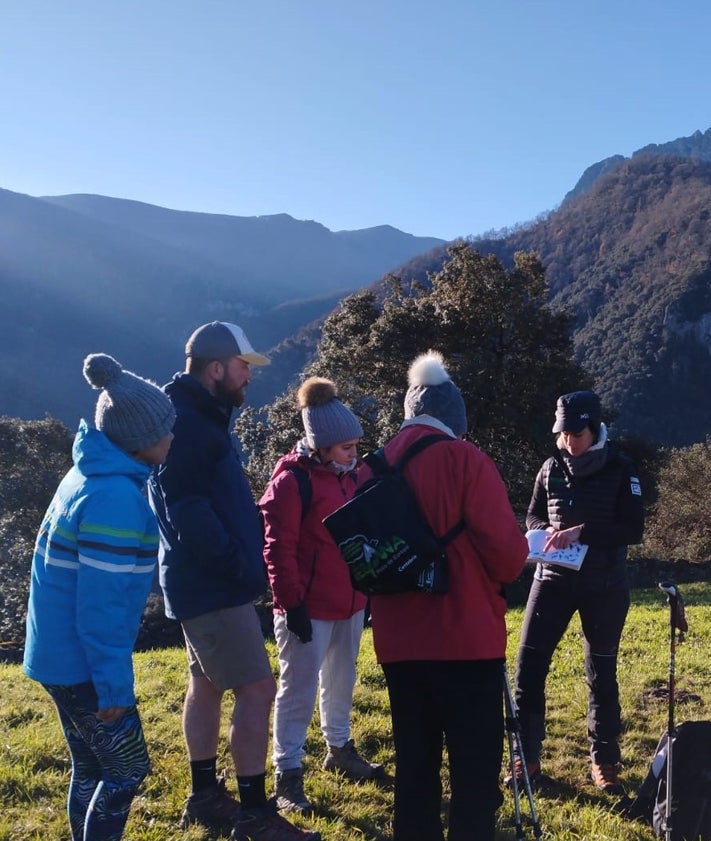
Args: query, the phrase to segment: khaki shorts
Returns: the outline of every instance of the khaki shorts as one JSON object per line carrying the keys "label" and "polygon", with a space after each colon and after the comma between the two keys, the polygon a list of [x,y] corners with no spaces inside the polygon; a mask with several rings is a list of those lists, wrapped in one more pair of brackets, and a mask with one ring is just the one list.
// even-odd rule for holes
{"label": "khaki shorts", "polygon": [[249,603],[244,605],[211,612],[182,622],[190,673],[194,676],[207,676],[219,690],[236,689],[246,684],[258,681],[272,674],[260,622],[255,607]]}

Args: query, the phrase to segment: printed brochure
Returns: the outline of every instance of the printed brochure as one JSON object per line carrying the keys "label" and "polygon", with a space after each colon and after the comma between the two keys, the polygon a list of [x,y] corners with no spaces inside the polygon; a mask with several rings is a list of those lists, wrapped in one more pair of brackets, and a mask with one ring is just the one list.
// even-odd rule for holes
{"label": "printed brochure", "polygon": [[535,563],[542,562],[557,565],[576,570],[580,569],[588,547],[577,542],[564,549],[550,550],[544,553],[543,548],[550,534],[544,530],[529,530],[526,534],[529,546],[529,554],[526,563]]}

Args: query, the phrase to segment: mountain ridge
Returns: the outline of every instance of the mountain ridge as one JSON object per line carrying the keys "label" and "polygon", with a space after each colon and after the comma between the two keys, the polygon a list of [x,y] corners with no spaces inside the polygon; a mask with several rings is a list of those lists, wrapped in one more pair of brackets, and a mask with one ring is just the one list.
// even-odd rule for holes
{"label": "mountain ridge", "polygon": [[[240,322],[256,347],[272,350],[273,365],[254,376],[249,399],[254,407],[271,401],[305,365],[315,348],[320,322],[347,292],[383,286],[385,274],[423,281],[447,259],[447,243],[436,238],[417,238],[386,225],[333,233],[316,221],[301,222],[286,214],[244,218],[172,210],[129,200],[83,194],[37,198],[0,190],[0,324],[11,352],[0,363],[3,414],[38,417],[47,411],[71,425],[92,406],[93,396],[80,375],[85,353],[102,351],[114,354],[125,366],[163,383],[183,364],[183,341],[197,324],[216,318]],[[613,156],[588,167],[557,209],[500,234],[469,238],[470,245],[511,265],[515,251],[537,251],[546,270],[552,308],[570,310],[575,315],[574,340],[576,356],[596,378],[605,403],[618,413],[614,429],[674,447],[705,440],[711,421],[707,382],[711,376],[711,129],[666,143],[650,144],[629,157]],[[403,248],[410,254],[396,261]]]}
{"label": "mountain ridge", "polygon": [[[317,279],[323,260],[332,266],[333,274],[341,278],[339,289],[345,292],[364,284],[383,273],[383,265],[393,269],[403,261],[403,254],[411,254],[414,241],[425,248],[443,242],[437,238],[415,237],[390,226],[384,226],[358,231],[333,232],[320,223],[312,220],[297,220],[285,213],[262,216],[244,217],[181,210],[176,211],[147,203],[88,194],[74,194],[66,196],[44,197],[43,201],[74,210],[90,219],[99,220],[143,236],[148,236],[164,245],[181,248],[217,264],[222,270],[234,272],[254,285],[269,284],[272,295],[295,295],[303,288],[304,296],[324,291]],[[272,247],[274,236],[279,236],[281,248],[291,252],[294,273],[288,280],[285,276],[279,252]]]}
{"label": "mountain ridge", "polygon": [[614,155],[597,162],[587,168],[571,191],[567,193],[563,199],[563,204],[585,193],[590,189],[597,179],[604,176],[622,162],[643,155],[652,155],[662,157],[695,158],[704,161],[711,161],[711,127],[704,132],[696,130],[692,135],[661,143],[650,143],[633,152],[630,158],[620,154]]}
{"label": "mountain ridge", "polygon": [[[572,312],[575,317],[573,335],[576,357],[597,380],[602,398],[618,414],[615,425],[616,434],[640,436],[664,445],[683,446],[705,440],[711,429],[711,399],[708,388],[711,371],[711,163],[695,158],[666,157],[647,153],[623,161],[593,182],[588,190],[537,221],[496,239],[471,238],[471,246],[484,253],[492,253],[510,267],[516,251],[536,251],[544,265],[550,290],[550,306]],[[430,272],[437,271],[446,257],[446,247],[433,251],[428,262],[414,258],[415,276],[422,280]],[[408,263],[398,270],[399,277],[410,277]]]}
{"label": "mountain ridge", "polygon": [[[87,352],[110,352],[125,366],[162,383],[184,364],[184,341],[198,324],[215,319],[238,321],[254,345],[266,349],[294,333],[299,327],[327,314],[343,295],[365,285],[441,239],[416,237],[386,226],[340,235],[315,222],[302,223],[285,214],[268,217],[243,218],[171,210],[130,200],[86,196],[38,198],[0,189],[0,328],[12,353],[0,363],[1,414],[35,419],[48,412],[71,426],[91,410],[94,396],[81,376],[81,363]],[[258,400],[272,399],[261,387],[256,375],[253,390]],[[61,367],[61,373],[45,374],[42,360]],[[255,238],[255,225],[267,232]],[[36,371],[32,378],[19,372]]]}

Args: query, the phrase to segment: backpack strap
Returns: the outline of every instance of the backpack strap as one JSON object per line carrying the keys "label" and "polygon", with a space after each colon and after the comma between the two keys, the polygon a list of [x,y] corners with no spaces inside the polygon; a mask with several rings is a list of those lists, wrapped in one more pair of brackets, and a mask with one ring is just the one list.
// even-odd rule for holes
{"label": "backpack strap", "polygon": [[401,473],[404,466],[410,459],[429,446],[439,441],[452,440],[451,436],[439,433],[434,433],[422,437],[413,443],[398,460],[391,466],[387,461],[384,452],[384,448],[382,447],[363,456],[363,462],[368,465],[376,476],[385,472],[397,473]]}
{"label": "backpack strap", "polygon": [[436,538],[440,546],[444,547],[465,530],[466,524],[463,519],[457,523],[443,535]]}
{"label": "backpack strap", "polygon": [[411,445],[403,454],[392,467],[392,471],[401,472],[408,461],[416,455],[431,445],[441,441],[450,441],[454,440],[451,436],[440,433],[434,433],[421,437]]}
{"label": "backpack strap", "polygon": [[293,463],[286,469],[293,475],[296,480],[298,488],[301,505],[301,521],[303,522],[308,512],[311,503],[312,495],[312,487],[309,472],[305,469]]}
{"label": "backpack strap", "polygon": [[390,470],[390,467],[385,459],[383,447],[363,455],[362,460],[372,471],[375,477]]}
{"label": "backpack strap", "polygon": [[[400,473],[407,462],[412,458],[431,445],[441,441],[450,441],[454,440],[451,436],[440,433],[434,433],[423,436],[413,443],[400,457],[393,465],[389,465],[385,457],[383,447],[364,456],[363,460],[371,469],[375,475],[385,472]],[[463,519],[462,519],[440,537],[436,537],[438,543],[443,548],[463,531],[467,527]]]}

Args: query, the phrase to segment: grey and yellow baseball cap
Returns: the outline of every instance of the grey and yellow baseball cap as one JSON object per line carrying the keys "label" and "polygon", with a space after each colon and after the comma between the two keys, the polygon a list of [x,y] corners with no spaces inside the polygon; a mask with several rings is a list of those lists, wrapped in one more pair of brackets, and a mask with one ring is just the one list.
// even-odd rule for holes
{"label": "grey and yellow baseball cap", "polygon": [[191,357],[211,360],[228,358],[234,356],[238,356],[251,365],[261,366],[270,364],[270,359],[254,350],[241,327],[229,322],[212,321],[197,328],[188,339],[185,350],[186,356]]}

